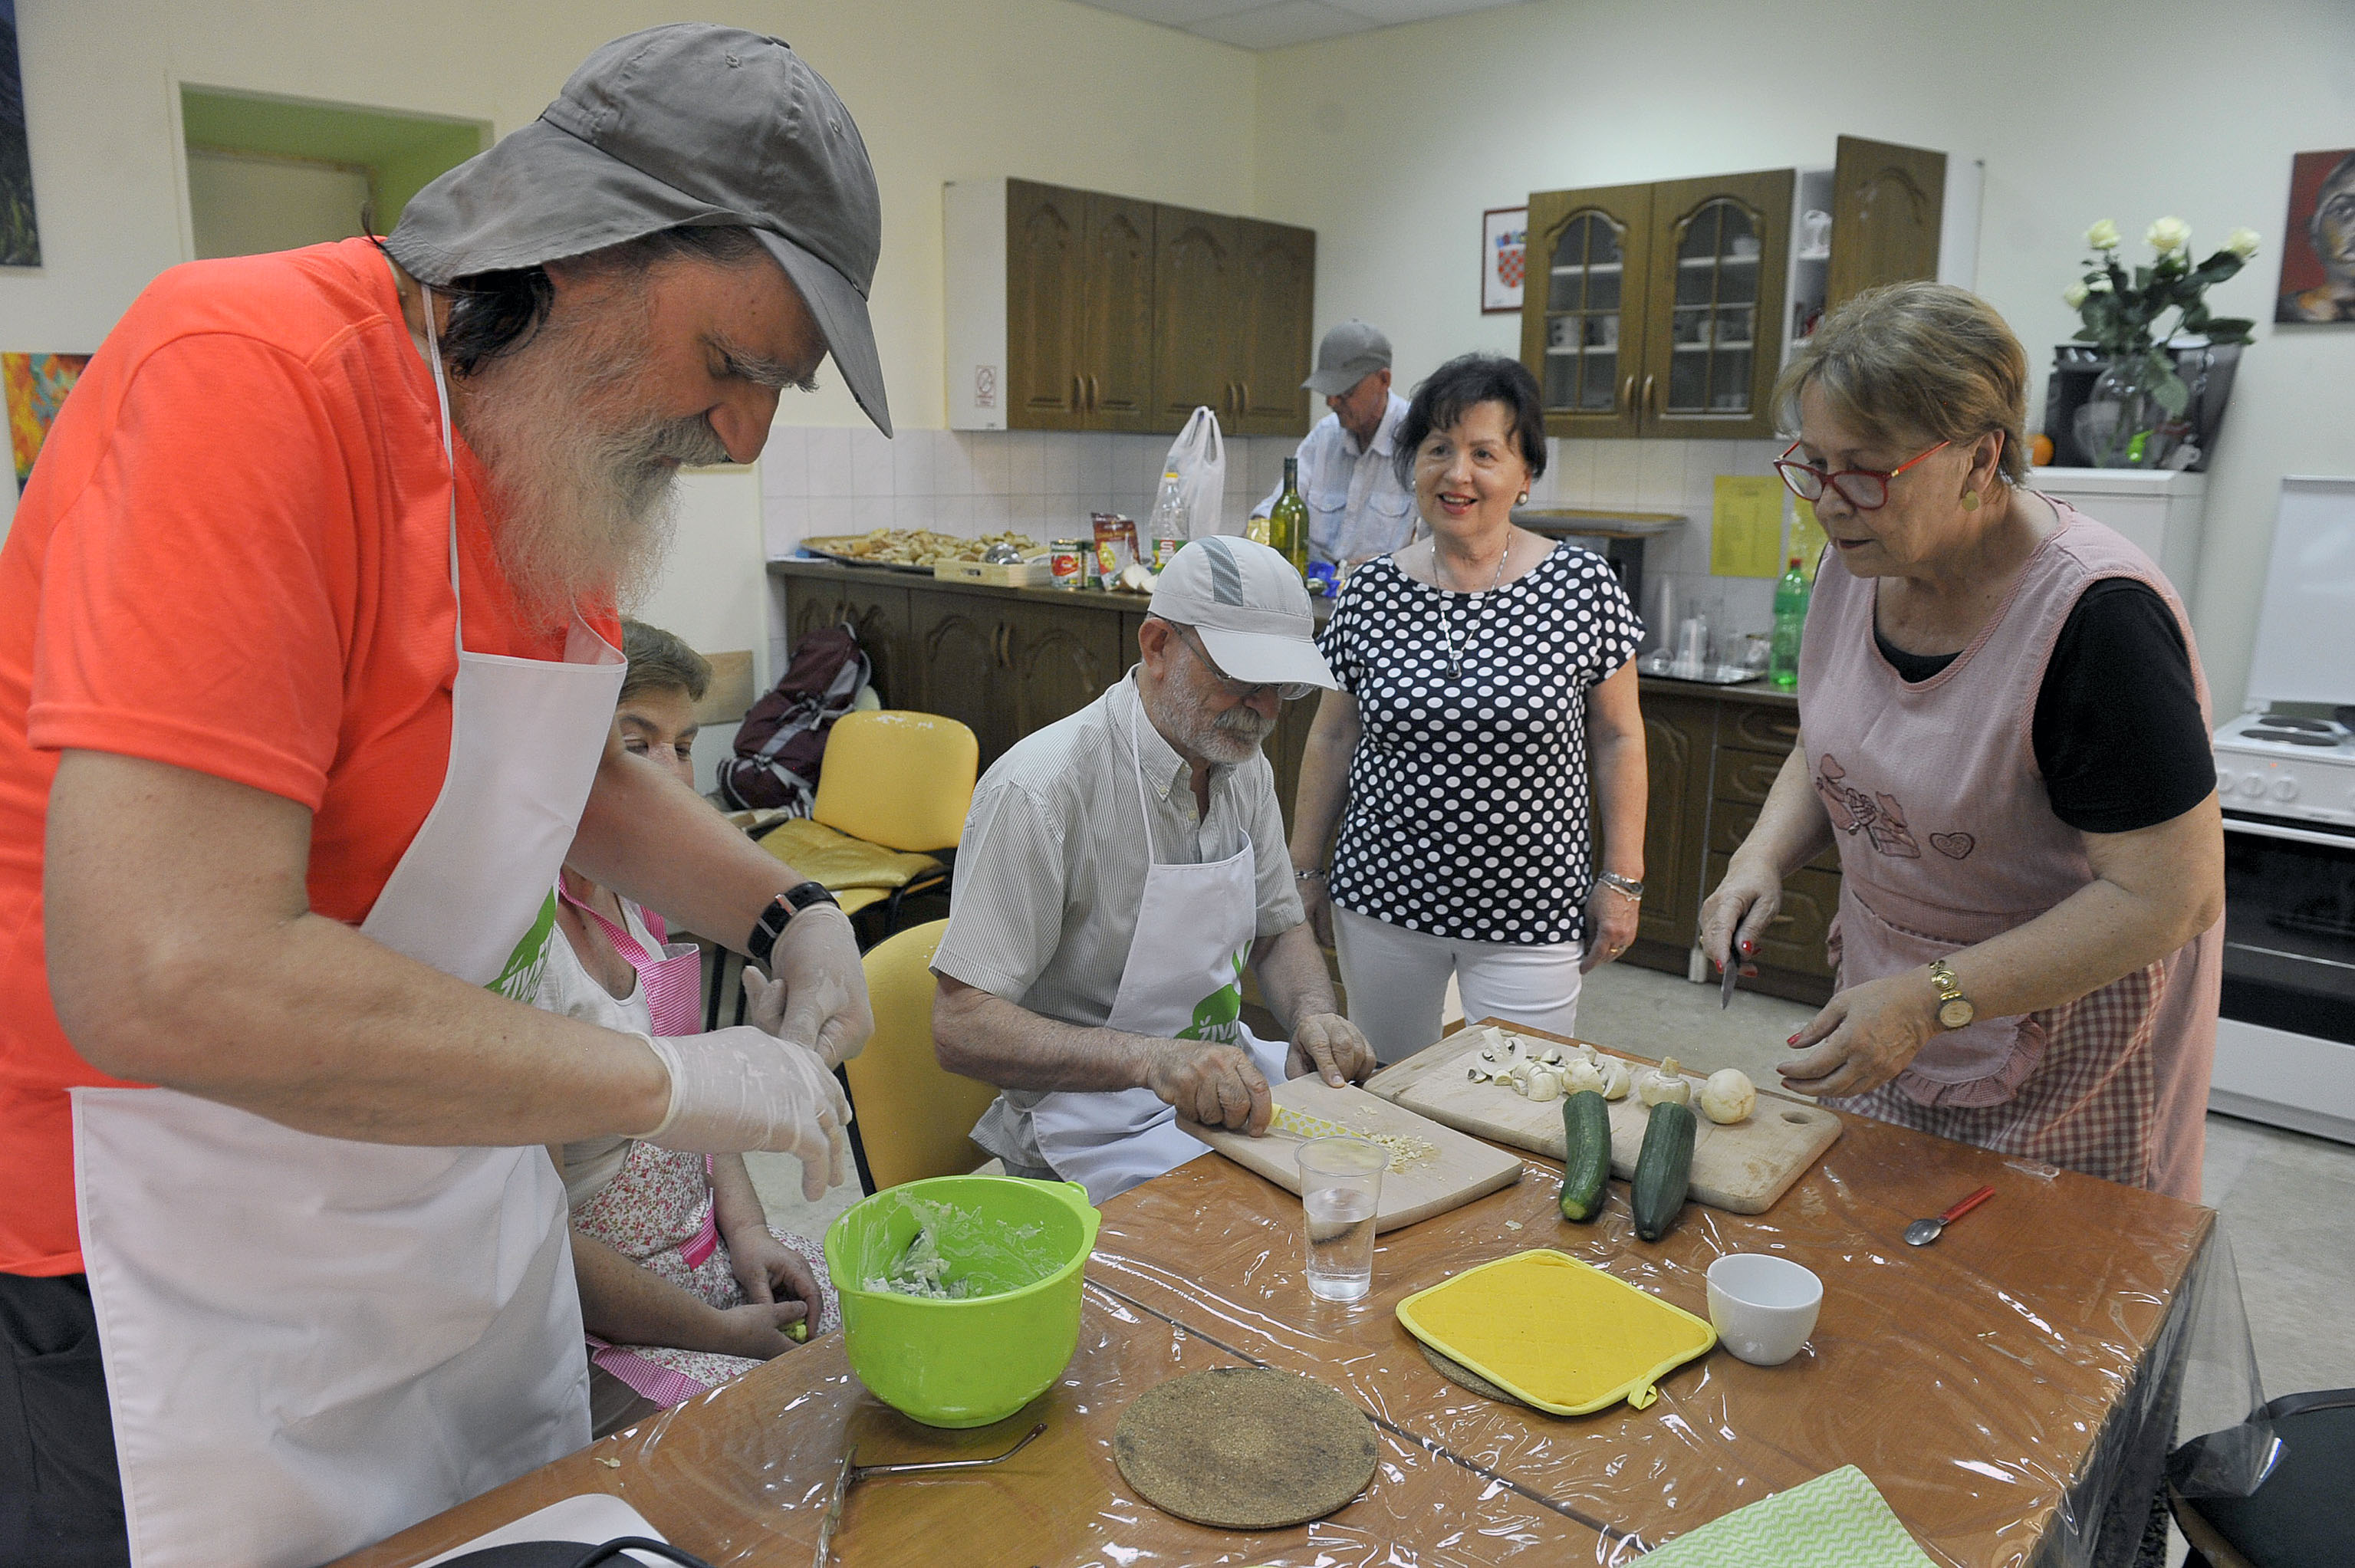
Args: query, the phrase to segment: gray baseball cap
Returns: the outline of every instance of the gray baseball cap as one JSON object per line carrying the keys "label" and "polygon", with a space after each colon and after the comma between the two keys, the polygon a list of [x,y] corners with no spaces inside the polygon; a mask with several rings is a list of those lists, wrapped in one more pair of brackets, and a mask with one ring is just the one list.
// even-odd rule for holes
{"label": "gray baseball cap", "polygon": [[1319,344],[1315,370],[1301,386],[1327,398],[1348,391],[1369,375],[1392,366],[1392,347],[1385,335],[1370,325],[1353,317],[1329,329]]}
{"label": "gray baseball cap", "polygon": [[410,200],[386,247],[405,270],[432,286],[474,273],[528,268],[683,226],[737,225],[752,229],[800,292],[858,405],[887,436],[892,430],[867,303],[881,241],[879,199],[871,164],[857,127],[832,88],[782,40],[739,29],[687,22],[648,28],[604,44],[574,73],[540,118],[434,180]]}
{"label": "gray baseball cap", "polygon": [[1338,690],[1338,684],[1316,645],[1313,610],[1302,579],[1283,554],[1267,546],[1241,538],[1211,535],[1183,546],[1156,578],[1147,612],[1165,620],[1194,627],[1219,670],[1238,680],[1277,685],[1299,683]]}

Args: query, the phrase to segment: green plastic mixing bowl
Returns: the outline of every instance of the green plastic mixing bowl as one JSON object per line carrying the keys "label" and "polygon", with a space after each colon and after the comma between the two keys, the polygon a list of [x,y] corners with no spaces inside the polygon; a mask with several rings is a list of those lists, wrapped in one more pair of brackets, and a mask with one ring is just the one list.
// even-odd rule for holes
{"label": "green plastic mixing bowl", "polygon": [[[1078,1342],[1083,1264],[1092,1248],[1101,1219],[1078,1184],[966,1175],[914,1181],[874,1194],[839,1216],[826,1232],[824,1248],[830,1276],[840,1295],[847,1355],[854,1372],[879,1399],[920,1423],[940,1427],[968,1428],[1005,1419],[1052,1385],[1070,1361]],[[947,1285],[964,1281],[970,1293],[964,1299],[933,1299],[867,1287],[899,1264],[926,1225],[932,1227]]]}

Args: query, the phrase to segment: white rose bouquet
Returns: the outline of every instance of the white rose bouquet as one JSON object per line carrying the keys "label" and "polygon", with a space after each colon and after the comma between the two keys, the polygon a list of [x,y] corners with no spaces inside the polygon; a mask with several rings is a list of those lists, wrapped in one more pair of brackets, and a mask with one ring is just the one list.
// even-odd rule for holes
{"label": "white rose bouquet", "polygon": [[[2234,229],[2217,251],[2195,265],[2190,259],[2190,229],[2182,219],[2169,216],[2152,223],[2144,237],[2155,254],[2154,261],[2128,272],[2116,258],[2122,237],[2115,221],[2105,219],[2085,232],[2087,271],[2063,292],[2064,303],[2080,313],[2083,325],[2073,337],[2103,349],[2115,365],[2138,364],[2151,396],[2170,417],[2182,415],[2190,396],[2169,357],[2156,346],[2177,335],[2202,335],[2213,345],[2250,343],[2252,319],[2212,316],[2201,300],[2208,288],[2236,274],[2259,249],[2260,236],[2247,227]],[[2171,309],[2180,314],[2164,334],[2154,329],[2157,319]]]}

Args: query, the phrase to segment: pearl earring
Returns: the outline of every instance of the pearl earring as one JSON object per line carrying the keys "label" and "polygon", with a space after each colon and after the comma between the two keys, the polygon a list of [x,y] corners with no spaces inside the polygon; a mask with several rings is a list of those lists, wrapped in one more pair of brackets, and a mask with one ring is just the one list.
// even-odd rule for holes
{"label": "pearl earring", "polygon": [[1529,498],[1529,492],[1523,490],[1518,496],[1516,505],[1526,505]]}
{"label": "pearl earring", "polygon": [[1966,511],[1976,511],[1979,507],[1980,498],[1978,492],[1975,490],[1965,491],[1962,500],[1963,508]]}

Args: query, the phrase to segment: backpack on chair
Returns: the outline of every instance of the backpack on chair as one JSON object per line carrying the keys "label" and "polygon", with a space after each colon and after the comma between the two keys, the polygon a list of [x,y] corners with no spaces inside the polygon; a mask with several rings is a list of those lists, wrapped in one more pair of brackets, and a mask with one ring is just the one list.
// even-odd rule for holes
{"label": "backpack on chair", "polygon": [[871,665],[847,624],[812,631],[795,645],[784,675],[748,711],[734,740],[734,755],[719,765],[718,788],[731,809],[783,808],[797,816],[808,816],[814,804],[827,732],[835,720],[850,710],[870,676]]}

